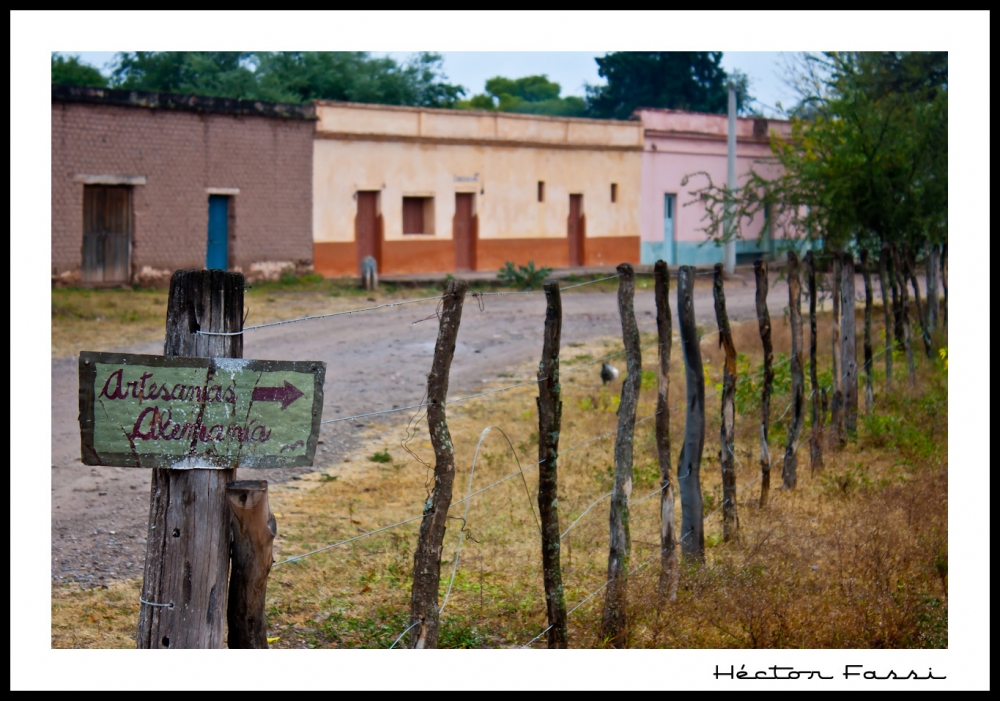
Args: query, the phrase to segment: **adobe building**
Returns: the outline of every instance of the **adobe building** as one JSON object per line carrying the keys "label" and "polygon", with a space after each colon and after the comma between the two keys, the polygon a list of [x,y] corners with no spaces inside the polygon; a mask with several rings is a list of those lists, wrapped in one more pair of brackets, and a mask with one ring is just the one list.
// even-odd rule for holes
{"label": "adobe building", "polygon": [[643,133],[640,121],[595,120],[474,111],[445,110],[318,101],[313,160],[313,237],[315,270],[327,276],[359,275],[360,260],[369,255],[377,260],[379,273],[429,273],[500,269],[506,261],[558,268],[639,263],[640,185]]}
{"label": "adobe building", "polygon": [[52,86],[52,281],[104,285],[166,282],[174,269],[213,268],[241,271],[252,276],[273,276],[284,269],[308,270],[312,263],[312,162],[315,115],[314,107],[104,89]]}
{"label": "adobe building", "polygon": [[[706,177],[692,175],[701,172],[708,173],[716,186],[727,185],[727,116],[662,109],[639,109],[635,114],[643,127],[644,147],[642,158],[641,230],[641,263],[650,264],[661,258],[671,265],[710,265],[723,262],[723,248],[708,239],[704,228],[705,205],[692,193],[708,184]],[[778,177],[781,172],[780,165],[774,160],[769,146],[771,132],[788,135],[791,127],[787,121],[758,118],[737,118],[736,160],[737,184],[741,186],[751,167],[766,177]],[[761,215],[748,225],[744,220],[745,240],[736,241],[737,263],[748,262],[758,258],[774,258],[781,255],[788,244],[765,217]],[[755,239],[763,230],[764,236],[760,243]],[[688,183],[683,185],[685,177],[690,175]]]}

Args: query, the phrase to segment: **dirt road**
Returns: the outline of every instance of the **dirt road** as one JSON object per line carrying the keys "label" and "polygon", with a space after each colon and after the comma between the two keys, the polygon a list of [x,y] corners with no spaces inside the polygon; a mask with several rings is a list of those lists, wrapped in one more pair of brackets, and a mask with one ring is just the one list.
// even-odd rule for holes
{"label": "dirt road", "polygon": [[[144,563],[150,476],[149,470],[84,466],[80,461],[77,358],[71,357],[52,361],[52,580],[98,585],[113,579],[139,577]],[[436,319],[412,323],[433,314],[432,302],[263,329],[246,333],[244,357],[257,359],[316,360],[327,362],[324,420],[420,403],[437,333]],[[486,382],[502,387],[501,373],[540,354],[545,307],[544,295],[486,296],[484,312],[473,299],[467,299],[452,369],[450,395],[457,396],[481,390]],[[563,345],[622,335],[615,293],[588,292],[584,288],[563,294]],[[358,431],[368,425],[366,418],[324,425],[315,468],[241,471],[241,477],[284,481],[304,472],[335,465],[339,466],[360,447]],[[748,276],[727,282],[727,304],[733,323],[755,317],[753,280]],[[695,294],[696,319],[708,329],[716,328],[709,278],[702,278]],[[656,332],[652,291],[638,291],[635,304],[640,332]],[[787,305],[787,288],[781,282],[768,295],[771,314],[780,316]],[[402,412],[377,419],[400,429],[413,412]],[[162,343],[119,349],[137,353],[162,354]],[[676,319],[676,293],[669,299]]]}

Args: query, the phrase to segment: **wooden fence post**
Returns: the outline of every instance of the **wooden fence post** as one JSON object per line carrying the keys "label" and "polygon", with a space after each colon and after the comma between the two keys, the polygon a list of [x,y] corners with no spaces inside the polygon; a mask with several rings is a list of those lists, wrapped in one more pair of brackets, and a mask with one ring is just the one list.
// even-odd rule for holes
{"label": "wooden fence post", "polygon": [[893,367],[892,359],[894,326],[891,311],[891,297],[894,297],[894,291],[889,290],[887,266],[890,255],[888,244],[883,244],[879,256],[879,272],[880,290],[882,299],[885,329],[885,348],[884,353],[885,359],[886,391],[891,392]]}
{"label": "wooden fence post", "polygon": [[[235,479],[236,468],[230,469],[152,469],[149,524],[141,600],[136,639],[138,648],[223,648],[231,531],[227,486]],[[168,300],[164,356],[242,358],[242,335],[224,336],[199,335],[196,331],[233,332],[242,331],[244,275],[216,270],[176,271],[172,276]]]}
{"label": "wooden fence post", "polygon": [[894,336],[897,349],[901,352],[905,351],[904,344],[904,324],[903,319],[904,315],[902,291],[899,282],[901,271],[898,271],[898,259],[895,244],[884,244],[883,253],[888,253],[886,262],[888,278],[892,295],[892,303],[894,322]]}
{"label": "wooden fence post", "polygon": [[917,317],[920,323],[921,335],[925,349],[925,352],[928,359],[932,358],[933,354],[932,349],[932,342],[928,328],[927,318],[922,303],[919,282],[916,273],[916,267],[912,252],[908,250],[904,250],[902,256],[905,275],[910,281],[912,285],[917,313]]}
{"label": "wooden fence post", "polygon": [[267,581],[273,560],[272,555],[273,540],[277,533],[276,522],[268,504],[266,480],[234,481],[228,485],[227,494],[232,516],[232,558],[227,616],[228,626],[228,648],[233,649],[259,649],[268,647],[265,607]]}
{"label": "wooden fence post", "polygon": [[842,255],[840,288],[841,296],[841,357],[842,365],[840,382],[843,400],[843,423],[846,434],[853,436],[857,433],[858,401],[858,385],[856,315],[855,269],[853,255],[845,251]]}
{"label": "wooden fence post", "polygon": [[725,301],[722,264],[716,264],[713,288],[714,304],[718,327],[719,345],[724,348],[725,354],[722,397],[721,403],[720,447],[722,486],[723,540],[728,542],[736,538],[738,529],[736,507],[736,486],[734,444],[736,365],[736,352],[733,342]]}
{"label": "wooden fence post", "polygon": [[768,441],[768,431],[770,420],[770,402],[774,376],[773,365],[773,348],[771,336],[771,326],[767,302],[769,283],[766,263],[762,261],[754,261],[754,268],[756,287],[756,309],[760,334],[763,348],[763,369],[761,404],[761,439],[760,454],[761,482],[760,507],[766,506],[770,485],[770,472],[771,460]]}
{"label": "wooden fence post", "polygon": [[841,327],[842,320],[841,303],[842,261],[839,250],[831,253],[833,265],[832,280],[832,304],[833,308],[832,317],[832,368],[831,377],[833,386],[831,393],[831,416],[829,440],[829,447],[833,450],[842,446],[845,438],[844,413],[843,378]]}
{"label": "wooden fence post", "polygon": [[928,330],[932,335],[937,330],[939,309],[938,282],[938,276],[940,264],[940,249],[938,244],[930,244],[927,248],[927,255],[925,267],[927,288],[926,292],[927,306],[927,324]]}
{"label": "wooden fence post", "polygon": [[687,559],[704,562],[703,504],[700,483],[700,466],[704,445],[705,419],[704,415],[705,393],[702,361],[693,305],[693,292],[695,272],[690,266],[681,266],[678,273],[677,305],[681,343],[685,362],[686,404],[685,433],[678,461],[678,486],[681,504],[681,523],[680,542],[683,556]]}
{"label": "wooden fence post", "polygon": [[794,251],[788,251],[788,280],[790,320],[792,343],[790,364],[792,379],[792,416],[789,428],[783,467],[783,486],[787,489],[795,488],[797,481],[797,445],[803,422],[804,405],[804,381],[802,363],[802,345],[801,300],[798,258]]}
{"label": "wooden fence post", "polygon": [[444,296],[433,360],[427,383],[427,417],[430,436],[435,455],[434,484],[425,506],[417,545],[414,555],[413,583],[411,597],[411,631],[409,637],[409,647],[413,649],[436,648],[439,634],[439,613],[438,600],[442,546],[452,495],[455,473],[454,448],[447,424],[445,407],[448,389],[450,368],[456,344],[464,300],[468,285],[465,280],[449,280]]}
{"label": "wooden fence post", "polygon": [[911,327],[908,294],[906,282],[905,269],[900,259],[898,248],[893,244],[892,249],[892,255],[895,265],[895,269],[900,272],[897,278],[901,278],[900,291],[900,303],[902,323],[902,336],[908,367],[909,379],[911,386],[916,386],[915,368],[912,345]]}
{"label": "wooden fence post", "polygon": [[873,353],[871,333],[872,329],[873,288],[870,270],[869,253],[867,249],[862,249],[860,255],[865,288],[864,337],[863,341],[865,376],[865,398],[866,414],[871,414],[873,410],[874,399],[873,380]]}
{"label": "wooden fence post", "polygon": [[809,299],[810,337],[810,383],[812,388],[811,397],[810,467],[811,473],[823,468],[822,444],[821,439],[823,427],[825,408],[821,408],[821,402],[824,403],[825,392],[819,387],[818,380],[817,351],[818,345],[816,307],[817,299],[816,266],[813,251],[809,250],[806,254],[805,261],[807,268],[807,280]]}
{"label": "wooden fence post", "polygon": [[943,295],[942,306],[942,325],[946,328],[948,324],[948,282],[947,243],[942,244],[940,261],[941,273],[941,282]]}
{"label": "wooden fence post", "polygon": [[622,384],[621,398],[618,413],[618,427],[615,445],[615,473],[609,518],[610,538],[608,565],[608,583],[602,620],[601,638],[616,648],[626,647],[628,635],[627,607],[627,581],[630,558],[630,531],[628,503],[632,492],[634,427],[642,372],[639,335],[634,312],[634,295],[635,283],[634,272],[631,265],[624,263],[617,267],[619,282],[618,304],[621,319],[626,359],[627,374]]}
{"label": "wooden fence post", "polygon": [[559,283],[551,282],[544,285],[547,305],[544,330],[542,356],[538,371],[539,395],[536,400],[538,410],[539,430],[539,481],[538,498],[541,526],[543,577],[549,626],[548,645],[549,649],[566,649],[567,642],[566,606],[561,576],[558,507],[557,461],[562,409],[559,364],[562,313]]}
{"label": "wooden fence post", "polygon": [[671,476],[671,458],[669,392],[669,376],[672,342],[672,319],[668,301],[669,285],[669,272],[665,262],[660,260],[655,263],[654,269],[659,358],[658,371],[656,430],[656,440],[661,476],[661,567],[658,592],[661,601],[676,601],[679,575],[676,549],[675,522],[675,499]]}

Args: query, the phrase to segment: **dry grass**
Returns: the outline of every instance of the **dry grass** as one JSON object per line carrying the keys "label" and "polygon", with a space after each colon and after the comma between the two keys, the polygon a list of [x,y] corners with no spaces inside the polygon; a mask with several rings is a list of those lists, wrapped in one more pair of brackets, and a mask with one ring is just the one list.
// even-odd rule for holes
{"label": "dry grass", "polygon": [[[841,450],[825,452],[826,469],[810,475],[807,442],[800,445],[799,487],[792,492],[773,488],[770,506],[759,510],[758,416],[755,408],[737,418],[740,540],[723,544],[718,514],[706,521],[707,563],[683,570],[677,603],[659,603],[655,594],[659,545],[658,500],[659,472],[651,420],[636,425],[633,504],[631,511],[632,567],[649,563],[629,579],[630,645],[637,647],[947,647],[947,374],[939,364],[921,360],[918,391],[901,386],[889,395],[879,392],[875,414],[861,419],[858,434]],[[536,505],[537,416],[531,386],[449,407],[449,423],[456,447],[455,501],[466,495],[476,447],[485,426],[500,427],[484,437],[475,468],[473,492],[510,477],[472,500],[452,507],[454,525],[445,535],[440,598],[445,599],[462,527],[466,530],[455,578],[442,618],[441,647],[502,647],[526,643],[546,626]],[[274,647],[389,647],[408,625],[411,567],[419,520],[272,569],[268,592],[268,620]],[[400,427],[375,426],[368,430],[367,455],[272,488],[271,502],[279,527],[275,558],[281,560],[420,515],[432,472],[419,461],[433,462],[425,423],[418,423],[405,452]],[[621,350],[619,339],[563,348],[563,451],[603,434],[611,434],[559,457],[560,523],[563,530],[611,489],[619,380],[605,389],[598,378],[599,363],[571,373],[567,367]],[[107,593],[56,589],[53,600],[53,645],[115,646],[136,622],[135,598],[118,600]],[[563,540],[563,580],[569,609],[606,581],[608,527],[606,499],[584,515]],[[706,514],[720,503],[718,397],[709,395],[702,485]],[[602,596],[598,593],[569,618],[571,647],[598,647]],[[676,452],[683,426],[683,365],[674,340],[671,427]],[[754,370],[761,360],[755,322],[734,328],[736,347],[747,351],[746,366]],[[722,363],[715,335],[702,339],[711,395]],[[655,380],[645,376],[638,411],[640,419],[655,412]],[[780,455],[787,429],[787,415],[771,427],[771,454]],[[788,352],[788,325],[774,319],[775,352]],[[772,418],[781,415],[790,399],[787,393],[773,397]],[[525,363],[516,377],[532,377],[536,367]],[[507,372],[497,378],[497,387],[515,382]],[[829,358],[829,338],[819,338],[822,354]],[[896,378],[905,378],[904,363],[896,359]],[[645,368],[653,367],[653,355],[646,351]]]}

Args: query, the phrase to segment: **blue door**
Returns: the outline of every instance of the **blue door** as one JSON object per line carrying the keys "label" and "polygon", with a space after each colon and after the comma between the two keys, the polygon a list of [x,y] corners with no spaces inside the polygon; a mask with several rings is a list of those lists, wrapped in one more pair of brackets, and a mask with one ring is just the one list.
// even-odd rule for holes
{"label": "blue door", "polygon": [[229,197],[224,195],[210,195],[208,210],[208,238],[206,262],[206,269],[228,270],[228,241]]}
{"label": "blue door", "polygon": [[666,262],[670,265],[676,265],[675,226],[675,194],[665,194],[664,211],[664,237],[663,250]]}

